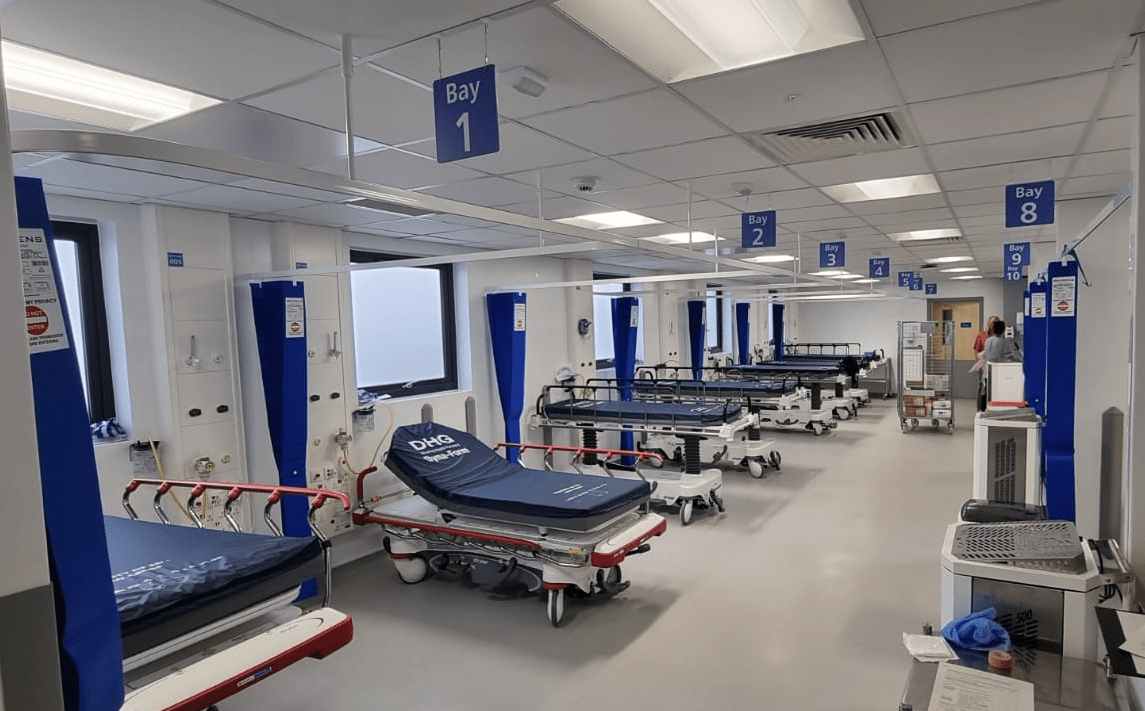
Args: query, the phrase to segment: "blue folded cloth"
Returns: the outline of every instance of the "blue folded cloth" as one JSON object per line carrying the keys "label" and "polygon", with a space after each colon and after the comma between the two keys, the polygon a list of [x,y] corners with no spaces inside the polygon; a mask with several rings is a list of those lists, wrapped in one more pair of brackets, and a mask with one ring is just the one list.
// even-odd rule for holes
{"label": "blue folded cloth", "polygon": [[966,649],[980,651],[999,649],[1009,652],[1011,644],[1007,631],[995,621],[996,609],[991,607],[947,623],[942,629],[942,636],[953,645]]}

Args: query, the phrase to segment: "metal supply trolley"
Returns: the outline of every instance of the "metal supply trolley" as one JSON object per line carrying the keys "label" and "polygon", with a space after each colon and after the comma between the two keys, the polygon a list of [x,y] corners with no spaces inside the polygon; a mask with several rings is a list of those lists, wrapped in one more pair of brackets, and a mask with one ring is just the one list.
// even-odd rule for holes
{"label": "metal supply trolley", "polygon": [[899,322],[898,357],[900,379],[898,410],[902,431],[908,433],[928,425],[934,430],[945,427],[947,433],[953,433],[955,420],[952,393],[954,358],[954,323],[950,321],[931,321],[913,322]]}
{"label": "metal supply trolley", "polygon": [[868,389],[870,393],[880,392],[884,400],[892,397],[896,394],[893,362],[891,358],[883,353],[881,348],[878,352],[880,358],[872,361],[866,373],[858,376],[859,385]]}

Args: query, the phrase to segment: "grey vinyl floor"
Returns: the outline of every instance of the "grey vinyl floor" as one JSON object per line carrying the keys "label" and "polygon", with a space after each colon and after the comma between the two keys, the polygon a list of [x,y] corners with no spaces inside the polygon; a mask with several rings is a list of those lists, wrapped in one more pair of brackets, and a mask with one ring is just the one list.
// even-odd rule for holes
{"label": "grey vinyl floor", "polygon": [[726,515],[701,517],[684,529],[668,511],[669,529],[648,554],[632,558],[622,566],[632,586],[617,598],[568,602],[564,626],[552,629],[539,598],[497,596],[459,582],[433,578],[416,585],[402,584],[383,553],[338,568],[334,582],[334,606],[354,616],[355,641],[323,662],[307,660],[219,705],[222,711],[348,709],[559,711],[600,709],[832,709],[892,711],[896,709],[909,665],[900,634],[918,631],[925,620],[939,624],[939,550],[946,527],[971,491],[973,402],[959,401],[956,433],[901,433],[893,400],[878,400],[832,434],[818,439],[809,433],[773,433],[784,459],[782,470],[757,481],[737,469],[724,472]]}

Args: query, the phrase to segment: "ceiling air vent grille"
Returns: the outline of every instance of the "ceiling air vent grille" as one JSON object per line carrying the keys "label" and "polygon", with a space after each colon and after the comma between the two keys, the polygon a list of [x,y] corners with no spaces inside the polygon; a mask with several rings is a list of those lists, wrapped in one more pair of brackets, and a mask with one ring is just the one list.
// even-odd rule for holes
{"label": "ceiling air vent grille", "polygon": [[894,111],[856,117],[750,134],[749,140],[784,164],[793,164],[897,149],[915,146],[916,142],[903,121]]}

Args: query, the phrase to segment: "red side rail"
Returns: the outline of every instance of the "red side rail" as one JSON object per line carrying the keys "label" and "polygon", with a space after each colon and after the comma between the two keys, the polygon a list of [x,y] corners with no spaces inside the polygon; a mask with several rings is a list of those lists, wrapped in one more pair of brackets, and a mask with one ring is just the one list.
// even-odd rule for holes
{"label": "red side rail", "polygon": [[518,448],[522,451],[535,450],[543,450],[547,459],[555,452],[568,452],[573,453],[575,457],[580,457],[585,454],[598,454],[605,455],[605,461],[617,456],[631,456],[636,457],[639,463],[646,459],[655,459],[663,464],[663,458],[660,454],[644,451],[636,451],[611,449],[535,444],[521,444],[500,442],[494,448],[495,452],[503,447],[513,447]]}

